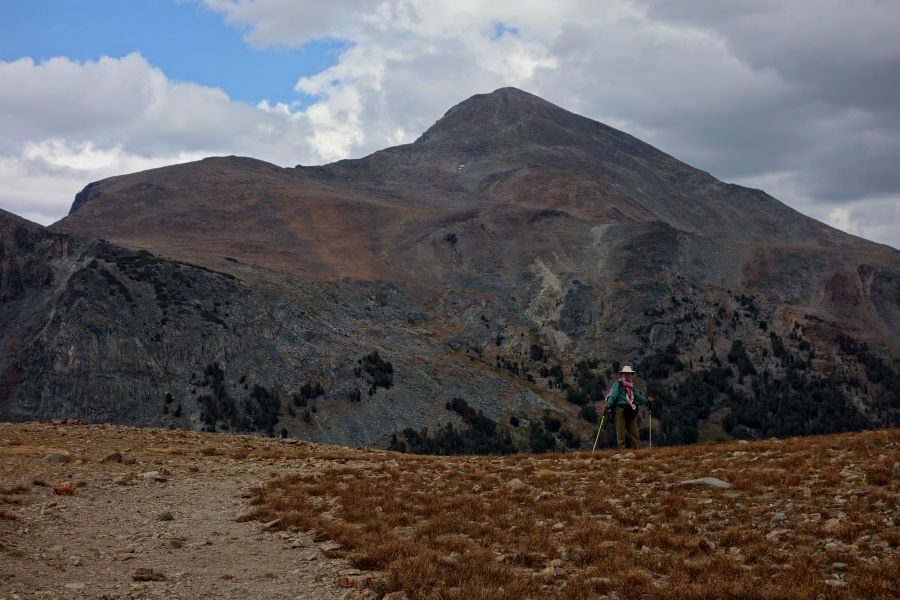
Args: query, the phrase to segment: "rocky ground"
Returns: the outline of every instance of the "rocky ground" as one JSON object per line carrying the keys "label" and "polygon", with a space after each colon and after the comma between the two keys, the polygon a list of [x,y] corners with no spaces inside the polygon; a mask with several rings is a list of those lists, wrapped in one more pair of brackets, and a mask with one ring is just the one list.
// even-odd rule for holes
{"label": "rocky ground", "polygon": [[716,597],[798,600],[893,600],[900,585],[900,430],[618,451],[502,456],[419,456],[260,437],[55,421],[47,423],[0,424],[0,600],[43,598],[198,598],[396,600],[427,598],[446,600],[615,600],[661,598],[681,600]]}
{"label": "rocky ground", "polygon": [[239,521],[252,502],[252,489],[271,476],[303,471],[303,459],[286,461],[286,452],[314,446],[246,436],[226,436],[125,427],[56,422],[0,425],[0,599],[48,598],[121,598],[362,599],[373,592],[343,586],[365,583],[345,560],[328,556],[328,546],[314,541],[315,532],[288,531],[254,521]]}

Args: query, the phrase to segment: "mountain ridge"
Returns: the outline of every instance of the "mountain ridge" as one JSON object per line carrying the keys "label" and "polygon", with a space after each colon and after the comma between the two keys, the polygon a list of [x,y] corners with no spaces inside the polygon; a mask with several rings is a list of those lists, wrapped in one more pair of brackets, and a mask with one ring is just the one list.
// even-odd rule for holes
{"label": "mountain ridge", "polygon": [[[220,157],[97,181],[77,195],[71,214],[48,229],[7,220],[0,253],[0,290],[22,280],[21,297],[42,298],[40,311],[15,302],[0,303],[0,311],[13,325],[0,339],[7,352],[0,363],[0,413],[18,420],[34,414],[201,428],[286,432],[313,440],[352,445],[384,444],[391,433],[458,422],[444,407],[461,398],[525,447],[543,438],[544,417],[559,416],[568,432],[554,443],[588,439],[604,387],[621,364],[638,365],[644,381],[668,408],[660,420],[667,443],[784,433],[821,433],[897,423],[900,410],[900,252],[818,224],[762,192],[726,184],[622,132],[572,113],[520,90],[503,89],[460,102],[415,142],[328,165],[284,169],[252,158]],[[384,375],[366,371],[374,364],[393,367],[391,387]],[[513,416],[530,429],[508,425]],[[67,243],[80,253],[59,253]]]}

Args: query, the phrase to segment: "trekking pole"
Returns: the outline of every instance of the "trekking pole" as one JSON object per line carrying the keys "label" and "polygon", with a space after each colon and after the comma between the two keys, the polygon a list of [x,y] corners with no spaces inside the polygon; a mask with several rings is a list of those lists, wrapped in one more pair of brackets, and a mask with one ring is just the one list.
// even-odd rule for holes
{"label": "trekking pole", "polygon": [[649,412],[649,448],[652,448],[652,408]]}
{"label": "trekking pole", "polygon": [[598,431],[592,451],[592,453],[595,451],[604,422],[605,422],[606,414],[604,413],[600,426],[598,429]]}

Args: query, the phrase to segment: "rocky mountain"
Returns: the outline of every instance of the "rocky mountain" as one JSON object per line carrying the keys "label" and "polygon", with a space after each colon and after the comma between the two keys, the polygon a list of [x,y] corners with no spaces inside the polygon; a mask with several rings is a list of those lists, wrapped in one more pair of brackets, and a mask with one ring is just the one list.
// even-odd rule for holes
{"label": "rocky mountain", "polygon": [[469,99],[454,107],[415,142],[324,166],[285,169],[250,158],[214,158],[93,182],[77,195],[70,214],[48,230],[6,214],[0,217],[0,316],[4,320],[0,417],[12,420],[55,416],[190,428],[259,430],[348,445],[378,445],[404,429],[412,446],[423,427],[453,424],[468,441],[507,430],[520,447],[574,446],[596,428],[596,408],[619,364],[639,365],[639,383],[663,400],[654,435],[665,444],[732,436],[792,435],[896,424],[900,407],[900,252],[851,236],[802,215],[761,191],[723,183],[622,132],[572,113],[519,90],[507,88]]}

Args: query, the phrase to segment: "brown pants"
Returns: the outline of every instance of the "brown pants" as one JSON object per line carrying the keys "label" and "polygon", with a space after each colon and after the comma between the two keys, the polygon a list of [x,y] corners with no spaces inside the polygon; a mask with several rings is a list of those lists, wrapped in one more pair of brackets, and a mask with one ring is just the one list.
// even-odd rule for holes
{"label": "brown pants", "polygon": [[631,447],[635,450],[640,448],[639,436],[637,424],[637,417],[626,419],[624,416],[624,409],[618,407],[615,411],[616,430],[619,449],[623,450],[626,449],[626,442],[625,435],[627,431],[631,439]]}

